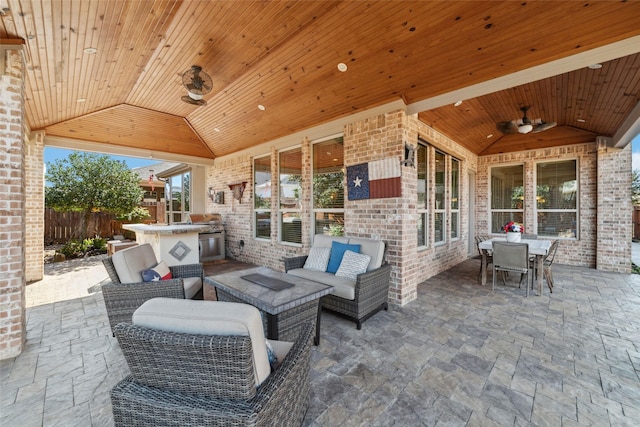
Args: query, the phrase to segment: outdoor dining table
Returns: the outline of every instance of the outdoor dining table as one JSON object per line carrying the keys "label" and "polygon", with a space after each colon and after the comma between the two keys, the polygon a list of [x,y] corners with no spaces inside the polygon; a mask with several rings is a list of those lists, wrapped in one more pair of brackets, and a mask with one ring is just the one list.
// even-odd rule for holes
{"label": "outdoor dining table", "polygon": [[[534,269],[536,272],[536,283],[538,290],[538,296],[542,296],[543,278],[543,270],[544,258],[549,252],[552,242],[548,240],[538,239],[533,240],[525,239],[521,239],[520,243],[526,243],[529,248],[529,254],[535,256]],[[487,282],[486,251],[491,251],[493,247],[493,241],[499,241],[503,242],[507,239],[503,237],[497,237],[480,242],[478,246],[482,251],[481,280],[482,285],[485,286]]]}

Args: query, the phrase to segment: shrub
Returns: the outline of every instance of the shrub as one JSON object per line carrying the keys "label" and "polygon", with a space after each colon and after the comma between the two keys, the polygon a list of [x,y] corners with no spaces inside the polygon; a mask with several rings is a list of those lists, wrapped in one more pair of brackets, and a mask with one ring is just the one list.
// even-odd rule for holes
{"label": "shrub", "polygon": [[87,255],[96,255],[106,253],[106,239],[98,237],[85,239],[81,242],[74,240],[70,241],[57,251],[65,256],[66,259],[70,259],[83,257]]}

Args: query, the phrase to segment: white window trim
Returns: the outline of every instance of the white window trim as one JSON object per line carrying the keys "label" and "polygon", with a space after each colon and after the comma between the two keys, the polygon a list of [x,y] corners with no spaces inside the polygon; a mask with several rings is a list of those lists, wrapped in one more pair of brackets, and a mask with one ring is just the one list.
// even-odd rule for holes
{"label": "white window trim", "polygon": [[[271,223],[271,216],[272,209],[260,208],[255,208],[256,174],[256,160],[260,159],[269,158],[269,164],[271,165],[271,154],[265,154],[267,155],[255,156],[253,157],[252,162],[253,173],[252,174],[253,187],[252,202],[252,219],[253,239],[260,241],[270,241],[273,229],[273,225]],[[269,238],[263,237],[259,237],[257,234],[257,214],[262,213],[266,213],[269,212],[270,224],[270,229]],[[271,182],[273,182],[273,173],[270,166],[270,174]],[[270,206],[272,206],[273,192],[273,186],[272,191],[270,199]]]}
{"label": "white window trim", "polygon": [[[450,169],[447,165],[447,153],[435,148],[433,156],[434,172],[433,170],[434,178],[433,183],[434,187],[433,210],[434,242],[434,246],[441,246],[446,244],[448,240],[447,225],[447,201],[449,200],[448,193],[448,188],[450,183],[449,170]],[[436,181],[437,177],[436,157],[439,152],[444,158],[444,190],[443,207],[439,209],[435,207],[436,199],[436,193],[435,189],[437,185]],[[441,213],[443,218],[442,229],[442,240],[435,241],[436,236],[435,232],[436,216]]]}
{"label": "white window trim", "polygon": [[[515,163],[502,164],[491,166],[488,171],[488,202],[487,206],[489,214],[488,217],[488,230],[490,234],[496,234],[492,232],[493,228],[493,213],[510,212],[521,212],[524,222],[526,219],[526,215],[524,207],[525,206],[527,185],[526,181],[526,170],[524,162],[517,162]],[[510,166],[522,166],[523,192],[523,205],[521,209],[492,209],[492,172],[494,168],[499,168],[508,167]],[[525,223],[525,231],[527,226]]]}
{"label": "white window trim", "polygon": [[[316,225],[316,213],[341,213],[344,219],[345,214],[344,203],[343,201],[343,208],[332,209],[322,208],[315,208],[315,204],[313,182],[313,176],[315,171],[314,166],[314,147],[316,144],[339,138],[344,138],[344,133],[339,133],[333,135],[316,139],[310,142],[310,199],[310,227],[309,231],[311,240],[312,242],[315,235]],[[343,187],[344,195],[345,199],[347,197],[346,178],[346,172],[344,172]],[[342,169],[346,168],[343,161]],[[344,152],[343,154],[343,160],[344,158]]]}
{"label": "white window trim", "polygon": [[[452,242],[460,240],[461,236],[460,224],[461,222],[460,214],[461,198],[461,184],[462,164],[461,160],[449,155],[449,160],[447,164],[450,170],[448,175],[450,180],[449,191],[449,205],[450,209],[449,214],[449,222],[450,220],[449,232],[450,238]],[[452,174],[453,170],[453,161],[458,162],[458,184],[457,189],[458,203],[458,207],[455,209],[452,208],[453,186],[453,178]],[[457,237],[452,237],[453,223],[453,213],[457,213],[456,220]]]}
{"label": "white window trim", "polygon": [[[289,208],[285,209],[281,208],[281,202],[280,198],[282,189],[280,179],[280,154],[289,151],[300,150],[302,156],[302,147],[300,144],[299,146],[291,147],[284,149],[278,151],[278,171],[277,175],[278,185],[278,203],[277,201],[278,211],[277,215],[278,219],[278,241],[280,244],[288,246],[301,247],[302,243],[289,242],[282,239],[283,233],[282,227],[283,223],[283,214],[290,213],[297,213],[301,214],[303,210],[301,205],[296,209]],[[301,155],[301,177],[303,180],[302,169],[304,162]],[[304,186],[302,182],[300,188],[302,194],[304,191]],[[304,227],[301,223],[301,240]],[[303,200],[303,194],[299,195]],[[301,221],[302,219],[302,215],[300,215]]]}
{"label": "white window trim", "polygon": [[[430,178],[429,173],[430,169],[429,165],[430,151],[430,146],[426,141],[419,139],[418,143],[419,149],[425,149],[425,161],[426,165],[425,178],[425,202],[417,209],[418,221],[422,222],[423,215],[427,217],[423,224],[424,228],[423,232],[424,234],[424,245],[417,245],[417,250],[423,250],[430,247],[429,242],[430,234],[430,220],[431,216],[429,213],[429,198],[430,194],[429,187]],[[416,179],[417,181],[417,174]]]}
{"label": "white window trim", "polygon": [[576,224],[576,237],[548,236],[542,235],[541,238],[550,239],[548,238],[572,241],[576,241],[580,240],[580,200],[581,196],[580,183],[580,165],[579,158],[575,157],[568,157],[570,158],[559,159],[541,160],[534,163],[534,180],[533,184],[535,197],[537,198],[537,188],[538,184],[537,171],[538,164],[545,163],[558,163],[568,161],[576,161],[576,209],[538,209],[537,204],[537,199],[534,205],[534,225],[535,233],[539,235],[538,228],[538,212],[548,212],[552,213],[557,212],[575,212]]}

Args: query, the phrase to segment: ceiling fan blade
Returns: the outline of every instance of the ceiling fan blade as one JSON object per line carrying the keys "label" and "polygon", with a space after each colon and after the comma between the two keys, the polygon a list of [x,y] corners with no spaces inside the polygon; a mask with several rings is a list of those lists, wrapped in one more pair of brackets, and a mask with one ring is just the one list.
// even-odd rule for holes
{"label": "ceiling fan blade", "polygon": [[185,95],[181,97],[182,101],[189,104],[199,106],[203,106],[207,104],[205,100],[203,99],[196,100],[191,97],[187,95]]}
{"label": "ceiling fan blade", "polygon": [[532,133],[536,133],[550,129],[556,126],[557,124],[556,122],[552,122],[548,123],[542,122],[541,124],[534,126],[534,129],[530,132]]}
{"label": "ceiling fan blade", "polygon": [[518,132],[518,127],[514,122],[510,121],[511,122],[498,122],[496,125],[496,129],[501,132],[505,134],[517,134]]}

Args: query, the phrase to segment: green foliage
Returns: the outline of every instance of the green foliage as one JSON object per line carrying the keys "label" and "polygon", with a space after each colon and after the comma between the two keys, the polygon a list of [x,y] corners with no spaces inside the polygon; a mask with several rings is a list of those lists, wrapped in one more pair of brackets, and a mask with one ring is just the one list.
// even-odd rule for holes
{"label": "green foliage", "polygon": [[333,172],[318,174],[313,177],[314,207],[317,208],[330,208],[343,207],[344,193],[344,187],[343,183],[344,179],[344,173],[338,170],[337,172]]}
{"label": "green foliage", "polygon": [[635,204],[640,204],[640,171],[637,170],[633,170],[632,175],[632,202]]}
{"label": "green foliage", "polygon": [[66,259],[80,258],[86,255],[96,255],[102,253],[106,253],[106,246],[107,240],[103,238],[97,237],[95,238],[88,238],[83,240],[82,242],[75,240],[70,241],[57,251],[65,256]]}
{"label": "green foliage", "polygon": [[140,222],[145,219],[151,218],[149,211],[143,207],[137,206],[130,212],[126,214],[122,215],[117,215],[116,218],[121,221],[130,221],[135,223]]}
{"label": "green foliage", "polygon": [[45,189],[45,205],[58,211],[78,211],[84,213],[83,222],[78,226],[82,232],[81,237],[93,234],[88,229],[89,217],[92,212],[104,212],[119,215],[125,215],[133,211],[139,204],[142,199],[144,192],[139,185],[139,176],[129,170],[124,162],[114,160],[107,156],[89,153],[73,153],[66,159],[58,160],[52,164],[48,162],[47,167],[46,180],[49,184]]}
{"label": "green foliage", "polygon": [[89,153],[73,153],[66,159],[57,160],[54,164],[47,162],[46,181],[51,184],[45,188],[45,205],[60,211],[77,211],[92,212],[99,211],[122,215],[131,212],[141,201],[144,192],[139,185],[139,176],[129,170],[124,162],[114,160],[107,156]]}

